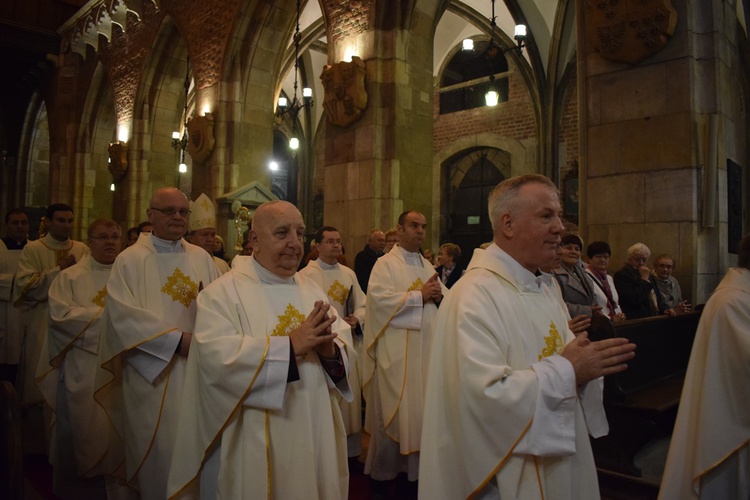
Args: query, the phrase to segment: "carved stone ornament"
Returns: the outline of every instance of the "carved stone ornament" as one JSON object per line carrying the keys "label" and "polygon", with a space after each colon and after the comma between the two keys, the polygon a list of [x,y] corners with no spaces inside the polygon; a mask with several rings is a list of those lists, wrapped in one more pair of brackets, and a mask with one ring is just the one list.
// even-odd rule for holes
{"label": "carved stone ornament", "polygon": [[323,106],[328,122],[340,126],[348,126],[360,119],[366,107],[368,99],[364,84],[365,74],[365,65],[361,58],[354,56],[351,62],[340,62],[333,65],[326,65],[320,77],[325,91]]}
{"label": "carved stone ornament", "polygon": [[214,119],[211,113],[207,113],[203,116],[195,116],[187,121],[188,138],[187,151],[195,162],[204,162],[210,155],[215,147],[214,126]]}
{"label": "carved stone ornament", "polygon": [[115,184],[119,183],[125,176],[128,170],[127,157],[127,149],[128,151],[127,143],[123,142],[110,143],[108,150],[109,154],[108,169],[111,174]]}
{"label": "carved stone ornament", "polygon": [[653,55],[663,49],[674,32],[677,20],[677,13],[669,0],[586,0],[587,35],[590,42],[599,52],[603,58],[611,61],[635,64]]}

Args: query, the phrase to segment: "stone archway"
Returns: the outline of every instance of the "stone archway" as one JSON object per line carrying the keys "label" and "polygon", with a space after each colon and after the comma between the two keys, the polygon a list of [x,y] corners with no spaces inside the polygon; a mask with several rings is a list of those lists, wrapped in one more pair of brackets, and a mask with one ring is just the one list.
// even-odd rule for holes
{"label": "stone archway", "polygon": [[492,227],[487,211],[487,204],[489,193],[500,182],[509,176],[511,157],[508,152],[497,148],[481,147],[460,152],[444,162],[442,167],[443,191],[441,206],[441,243],[450,242],[458,244],[462,251],[461,264],[468,264],[474,249],[483,243],[492,240]]}

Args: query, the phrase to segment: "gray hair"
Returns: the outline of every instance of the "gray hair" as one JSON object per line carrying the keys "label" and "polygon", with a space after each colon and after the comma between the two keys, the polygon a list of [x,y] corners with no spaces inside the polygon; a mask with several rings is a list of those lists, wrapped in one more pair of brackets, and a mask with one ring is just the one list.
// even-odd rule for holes
{"label": "gray hair", "polygon": [[643,255],[647,258],[649,258],[651,254],[650,249],[644,244],[639,242],[629,247],[627,252],[627,256],[630,257],[637,253]]}
{"label": "gray hair", "polygon": [[493,229],[502,214],[508,212],[515,212],[519,207],[519,192],[522,186],[531,183],[537,183],[545,185],[551,188],[559,195],[559,191],[553,182],[548,178],[542,175],[536,174],[527,174],[519,176],[508,178],[497,185],[490,193],[488,203],[488,212]]}

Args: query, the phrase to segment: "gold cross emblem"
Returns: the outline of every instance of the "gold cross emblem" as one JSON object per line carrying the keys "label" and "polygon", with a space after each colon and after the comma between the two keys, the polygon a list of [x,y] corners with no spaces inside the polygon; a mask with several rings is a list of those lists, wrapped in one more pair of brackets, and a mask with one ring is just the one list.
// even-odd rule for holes
{"label": "gold cross emblem", "polygon": [[421,290],[421,289],[424,284],[424,282],[420,279],[422,278],[417,278],[417,280],[413,282],[413,284],[406,290],[409,291],[417,291]]}
{"label": "gold cross emblem", "polygon": [[542,351],[537,360],[541,360],[544,358],[552,355],[561,353],[564,347],[562,339],[554,323],[551,321],[550,326],[549,335],[544,338],[546,346]]}
{"label": "gold cross emblem", "polygon": [[191,305],[192,301],[196,298],[198,290],[198,285],[187,276],[177,267],[172,275],[168,277],[167,281],[160,291],[171,297],[173,301],[179,301],[187,308]]}
{"label": "gold cross emblem", "polygon": [[288,303],[284,315],[278,316],[279,322],[271,334],[273,336],[288,336],[290,332],[299,327],[301,323],[305,321],[306,317],[301,313],[292,305]]}
{"label": "gold cross emblem", "polygon": [[105,305],[105,301],[107,289],[105,284],[103,289],[98,292],[92,299],[91,302],[99,307],[104,307]]}
{"label": "gold cross emblem", "polygon": [[334,301],[344,306],[344,304],[348,297],[348,290],[337,280],[335,280],[329,289],[327,295]]}

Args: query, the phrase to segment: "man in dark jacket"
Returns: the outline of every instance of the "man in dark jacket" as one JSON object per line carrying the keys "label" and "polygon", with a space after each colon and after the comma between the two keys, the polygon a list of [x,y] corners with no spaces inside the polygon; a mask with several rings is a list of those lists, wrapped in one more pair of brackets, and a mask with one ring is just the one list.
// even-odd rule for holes
{"label": "man in dark jacket", "polygon": [[365,293],[367,292],[367,286],[372,269],[379,257],[383,255],[386,241],[384,233],[378,229],[374,229],[370,231],[367,243],[362,251],[356,255],[354,269],[360,286]]}
{"label": "man in dark jacket", "polygon": [[645,265],[651,253],[648,247],[642,243],[636,243],[628,249],[628,259],[622,269],[614,274],[614,280],[615,286],[619,295],[621,308],[628,319],[634,319],[655,316],[664,314],[672,316],[676,314],[674,310],[666,307],[649,268]]}

